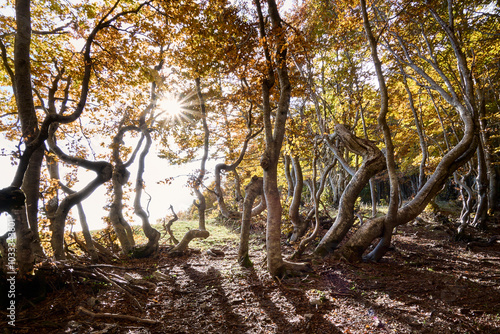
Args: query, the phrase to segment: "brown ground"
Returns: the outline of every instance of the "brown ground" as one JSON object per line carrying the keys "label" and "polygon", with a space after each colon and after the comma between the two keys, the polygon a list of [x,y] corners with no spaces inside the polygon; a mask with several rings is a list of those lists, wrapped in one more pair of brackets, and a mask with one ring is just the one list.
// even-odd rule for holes
{"label": "brown ground", "polygon": [[[194,250],[180,257],[168,257],[164,251],[156,258],[124,261],[113,268],[101,267],[100,271],[122,277],[127,273],[147,281],[138,283],[146,286],[150,289],[128,295],[107,284],[74,278],[72,284],[56,287],[37,306],[25,304],[25,310],[18,312],[15,331],[2,320],[0,327],[9,333],[285,333],[500,333],[500,242],[487,247],[476,246],[467,251],[465,242],[450,242],[443,225],[415,223],[400,228],[394,239],[394,249],[379,264],[365,263],[353,265],[329,259],[314,265],[315,272],[306,276],[273,280],[264,267],[263,236],[253,235],[253,243],[259,250],[250,254],[256,268],[250,270],[240,268],[236,262],[237,244],[230,243],[217,247],[225,254],[217,256]],[[136,320],[95,317],[83,313],[78,306],[97,313],[111,313],[158,321],[154,324],[145,324]],[[498,224],[493,229],[479,236],[485,239],[500,232]],[[134,307],[134,298],[139,302],[143,312]],[[283,254],[289,254],[292,248],[284,245]],[[163,274],[153,277],[156,270]]]}

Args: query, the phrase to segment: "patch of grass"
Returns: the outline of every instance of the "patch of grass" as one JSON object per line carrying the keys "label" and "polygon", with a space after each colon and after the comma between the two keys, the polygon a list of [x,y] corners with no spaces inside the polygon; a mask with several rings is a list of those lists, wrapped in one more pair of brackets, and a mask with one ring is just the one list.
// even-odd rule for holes
{"label": "patch of grass", "polygon": [[[189,247],[192,248],[197,248],[202,250],[206,250],[215,247],[220,247],[227,244],[237,244],[239,241],[239,234],[236,233],[229,228],[213,220],[208,220],[206,223],[206,229],[209,231],[210,235],[207,239],[195,239],[190,242]],[[171,229],[175,237],[180,241],[183,237],[185,233],[192,229],[198,229],[198,220],[193,220],[191,221],[177,221],[173,223]],[[142,229],[140,229],[140,232],[136,232],[136,243],[147,242],[147,240],[143,234]],[[161,224],[157,224],[152,226],[163,234],[166,232]],[[161,244],[165,245],[169,243],[167,234],[160,242]]]}

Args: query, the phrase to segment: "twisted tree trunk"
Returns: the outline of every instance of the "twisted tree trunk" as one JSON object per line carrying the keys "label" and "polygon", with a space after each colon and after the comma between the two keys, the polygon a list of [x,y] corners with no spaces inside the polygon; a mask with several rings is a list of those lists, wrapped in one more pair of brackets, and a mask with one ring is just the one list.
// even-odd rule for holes
{"label": "twisted tree trunk", "polygon": [[233,211],[229,210],[226,204],[224,199],[224,195],[221,184],[221,171],[230,172],[230,171],[234,173],[237,183],[236,191],[238,196],[242,196],[239,192],[239,177],[236,171],[236,169],[242,161],[245,155],[248,145],[249,141],[259,134],[262,130],[262,128],[254,134],[251,127],[252,119],[252,103],[248,112],[247,120],[247,124],[248,132],[244,142],[239,156],[236,161],[229,165],[224,163],[217,164],[215,168],[215,192],[220,210],[223,217],[230,219],[239,219],[243,216],[241,212]]}
{"label": "twisted tree trunk", "polygon": [[[452,10],[450,12],[449,23],[442,19],[431,6],[426,8],[431,16],[442,30],[453,51],[457,61],[458,76],[461,76],[461,86],[458,92],[453,90],[450,84],[446,87],[452,91],[444,89],[421,67],[412,60],[407,51],[401,36],[396,37],[405,54],[405,59],[399,56],[390,45],[385,45],[388,50],[400,63],[410,67],[434,90],[457,111],[463,123],[464,134],[456,145],[445,154],[433,173],[412,200],[395,212],[390,209],[388,216],[372,219],[364,223],[339,251],[339,255],[351,261],[359,261],[363,253],[375,238],[381,237],[381,240],[372,252],[368,254],[367,259],[377,261],[382,258],[387,250],[394,227],[408,222],[418,216],[441,189],[445,182],[458,168],[462,166],[473,156],[478,144],[478,114],[475,102],[475,91],[471,72],[467,64],[467,58],[463,52],[462,46],[450,24],[453,24]],[[365,0],[360,0],[366,32],[371,46],[373,59],[379,78],[379,82],[383,82],[380,60],[378,60],[375,40],[370,29]],[[449,78],[440,70],[439,65],[431,50],[431,57],[425,59],[431,63],[436,72],[444,82],[449,83]]]}
{"label": "twisted tree trunk", "polygon": [[245,197],[243,205],[243,210],[241,226],[240,237],[240,241],[238,253],[238,257],[240,265],[247,268],[253,265],[249,258],[248,249],[250,226],[252,214],[252,210],[253,204],[257,196],[262,195],[263,191],[263,179],[257,176],[253,176],[250,182],[245,189]]}
{"label": "twisted tree trunk", "polygon": [[134,204],[134,208],[135,214],[141,218],[143,231],[149,242],[145,246],[136,248],[133,251],[133,257],[138,258],[147,257],[154,253],[158,250],[161,233],[151,226],[149,220],[149,216],[143,208],[141,204],[142,193],[144,188],[144,181],[143,176],[145,169],[145,159],[152,144],[152,140],[148,129],[145,122],[141,122],[141,129],[142,135],[146,138],[145,145],[139,157],[136,185],[135,189],[136,193]]}
{"label": "twisted tree trunk", "polygon": [[[81,202],[76,204],[78,212],[79,219],[82,229],[82,233],[84,237],[85,241],[85,247],[90,256],[93,263],[99,262],[99,256],[94,244],[95,243],[90,232],[85,213]],[[76,192],[61,183],[59,183],[62,190],[68,194],[73,194]]]}
{"label": "twisted tree trunk", "polygon": [[112,175],[112,165],[105,161],[90,161],[82,158],[69,156],[62,151],[55,143],[53,136],[51,136],[48,140],[49,147],[61,160],[67,163],[90,169],[96,173],[95,179],[88,184],[81,190],[68,195],[61,201],[55,213],[53,224],[51,224],[50,228],[52,232],[51,244],[54,252],[54,256],[57,260],[61,260],[65,259],[64,244],[64,234],[66,218],[71,208],[82,201],[93,193],[98,187],[111,179]]}
{"label": "twisted tree trunk", "polygon": [[125,255],[129,254],[135,245],[135,242],[132,230],[130,226],[123,216],[123,187],[128,181],[130,174],[127,169],[133,162],[141,146],[145,136],[141,136],[141,137],[128,161],[125,163],[121,160],[120,151],[124,135],[128,131],[142,131],[137,126],[127,126],[125,127],[121,127],[113,139],[112,154],[112,160],[114,164],[112,177],[113,193],[113,199],[110,207],[109,218],[115,232],[120,243],[122,251]]}
{"label": "twisted tree trunk", "polygon": [[[291,87],[288,75],[287,60],[287,45],[281,20],[275,0],[267,0],[268,10],[272,29],[275,34],[275,48],[276,70],[279,81],[279,98],[273,124],[271,117],[271,89],[275,83],[275,75],[273,67],[273,61],[271,57],[268,43],[264,42],[263,48],[267,66],[267,72],[262,81],[263,117],[265,136],[265,149],[260,162],[263,172],[263,189],[268,211],[266,237],[267,261],[268,270],[272,276],[283,276],[288,270],[307,269],[302,265],[285,262],[282,257],[280,244],[282,209],[280,195],[278,187],[278,164],[285,132],[285,127],[290,105]],[[259,21],[259,35],[262,40],[267,41],[265,21],[259,0],[254,1],[257,10]]]}
{"label": "twisted tree trunk", "polygon": [[357,198],[372,176],[385,169],[385,160],[382,153],[373,142],[355,136],[343,125],[337,124],[335,127],[335,135],[338,136],[347,149],[363,157],[363,161],[359,168],[355,173],[341,196],[338,213],[334,223],[315,249],[313,254],[323,256],[337,248],[340,243],[354,223],[354,205]]}
{"label": "twisted tree trunk", "polygon": [[[298,241],[304,234],[307,228],[307,221],[301,216],[299,211],[302,198],[302,193],[304,181],[303,178],[302,170],[298,156],[292,156],[291,158],[295,178],[294,176],[295,181],[292,201],[289,208],[289,217],[291,222],[293,226],[293,232],[290,241],[293,242]],[[313,192],[311,195],[314,196]]]}

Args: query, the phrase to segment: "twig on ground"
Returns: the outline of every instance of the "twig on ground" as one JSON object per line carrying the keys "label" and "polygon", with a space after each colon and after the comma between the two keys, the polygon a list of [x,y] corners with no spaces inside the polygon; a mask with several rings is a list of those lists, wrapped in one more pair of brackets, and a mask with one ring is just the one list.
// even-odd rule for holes
{"label": "twig on ground", "polygon": [[141,305],[137,299],[133,296],[131,292],[127,289],[121,286],[116,282],[108,277],[98,269],[96,267],[95,272],[106,281],[110,283],[114,286],[119,290],[123,292],[133,301],[140,311],[144,311],[143,307]]}
{"label": "twig on ground", "polygon": [[138,322],[149,324],[156,324],[159,322],[155,320],[154,320],[139,318],[134,316],[117,314],[105,313],[96,313],[89,310],[81,306],[79,306],[77,310],[81,312],[92,317],[98,318],[102,318],[121,319],[128,320]]}

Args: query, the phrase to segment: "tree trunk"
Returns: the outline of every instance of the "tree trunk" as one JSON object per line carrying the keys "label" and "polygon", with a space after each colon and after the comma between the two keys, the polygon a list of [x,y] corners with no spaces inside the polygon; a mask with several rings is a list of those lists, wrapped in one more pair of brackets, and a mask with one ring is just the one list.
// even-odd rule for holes
{"label": "tree trunk", "polygon": [[240,241],[238,253],[239,264],[244,267],[250,268],[253,265],[249,258],[249,251],[248,247],[253,204],[257,196],[262,195],[263,189],[263,179],[257,176],[253,176],[250,182],[245,189],[245,197],[243,205],[243,210],[241,226],[240,237]]}
{"label": "tree trunk", "polygon": [[169,235],[170,237],[170,239],[174,245],[177,245],[179,242],[175,237],[171,229],[172,224],[176,221],[178,220],[178,216],[176,214],[172,205],[171,204],[169,208],[172,212],[173,216],[173,218],[163,224],[164,228]]}
{"label": "tree trunk", "polygon": [[[77,203],[77,207],[79,219],[82,229],[82,233],[84,237],[85,241],[85,246],[90,256],[93,263],[95,263],[99,261],[98,253],[94,245],[94,242],[90,232],[83,206],[81,202]],[[75,192],[61,183],[60,182],[61,189],[68,194],[74,194]]]}
{"label": "tree trunk", "polygon": [[65,259],[64,244],[64,234],[66,218],[71,208],[85,199],[93,193],[98,187],[111,179],[112,175],[112,165],[105,161],[90,161],[77,157],[73,157],[65,154],[56,144],[52,135],[48,140],[49,147],[60,159],[67,163],[90,169],[96,173],[96,177],[81,190],[66,196],[60,203],[55,214],[54,220],[50,227],[52,234],[51,243],[56,260],[61,260]]}
{"label": "tree trunk", "polygon": [[[144,147],[139,157],[137,175],[135,189],[136,195],[134,201],[134,210],[136,215],[140,217],[144,234],[148,239],[148,243],[142,247],[136,247],[133,251],[132,256],[136,258],[142,258],[147,257],[158,251],[161,233],[152,227],[149,221],[149,215],[143,208],[141,203],[142,193],[145,186],[143,177],[145,170],[145,161],[150,149],[152,142],[149,126],[151,126],[154,119],[149,122],[146,121],[146,117],[151,114],[151,116],[156,105],[157,100],[156,83],[153,81],[151,85],[151,90],[150,103],[147,107],[141,114],[139,120],[139,127],[142,134],[141,139],[145,138],[145,142]],[[155,70],[159,71],[163,64],[163,60],[160,61]],[[160,52],[160,59],[161,59],[161,51]]]}
{"label": "tree trunk", "polygon": [[131,251],[135,244],[132,230],[130,226],[123,216],[123,190],[122,186],[127,182],[129,172],[124,168],[119,168],[116,164],[113,170],[112,180],[113,188],[113,199],[110,207],[109,218],[121,247],[123,253],[127,255]]}
{"label": "tree trunk", "polygon": [[120,243],[122,251],[125,255],[129,254],[135,245],[135,242],[132,229],[123,216],[123,187],[128,181],[130,174],[127,168],[133,163],[145,137],[142,135],[127,163],[124,163],[121,158],[120,151],[124,136],[127,131],[140,131],[140,128],[133,126],[120,127],[118,132],[113,139],[112,154],[112,160],[114,164],[112,177],[113,193],[113,197],[109,214],[109,219]]}
{"label": "tree trunk", "polygon": [[372,212],[371,216],[372,218],[376,217],[377,213],[377,207],[378,199],[377,195],[375,182],[373,178],[370,178],[369,183],[370,189],[370,193],[372,208]]}
{"label": "tree trunk", "polygon": [[198,203],[195,205],[198,209],[199,217],[199,229],[203,231],[206,230],[205,224],[206,224],[205,218],[206,210],[206,201],[204,196],[200,189],[202,183],[206,172],[205,166],[208,158],[209,144],[209,131],[206,118],[207,116],[205,104],[200,85],[200,78],[196,78],[195,81],[197,94],[200,105],[204,134],[204,147],[199,174],[195,181],[194,187],[193,189],[198,199]]}
{"label": "tree trunk", "polygon": [[23,184],[21,188],[26,197],[26,215],[30,229],[31,229],[33,238],[32,243],[33,252],[36,257],[44,258],[45,256],[40,240],[38,226],[38,206],[40,190],[40,181],[41,167],[44,156],[45,147],[42,145],[33,153],[30,159],[30,162],[23,179]]}
{"label": "tree trunk", "polygon": [[192,240],[196,238],[205,239],[209,237],[210,233],[206,230],[192,229],[187,232],[176,246],[169,251],[170,254],[182,253],[186,250],[189,244]]}
{"label": "tree trunk", "polygon": [[418,182],[417,191],[424,185],[426,177],[425,174],[425,168],[426,162],[428,158],[427,144],[425,139],[425,135],[418,116],[415,106],[412,93],[408,85],[407,80],[407,75],[402,66],[399,63],[399,68],[401,73],[404,86],[408,96],[408,102],[413,115],[416,128],[419,139],[420,147],[422,155],[421,162],[419,168],[419,175]]}
{"label": "tree trunk", "polygon": [[[422,212],[429,203],[442,188],[446,181],[453,172],[467,162],[474,154],[477,143],[477,137],[474,132],[474,122],[466,122],[465,134],[459,143],[443,157],[433,174],[429,177],[424,185],[412,200],[398,210],[398,225],[405,224],[414,219]],[[381,236],[384,231],[384,224],[386,216],[367,220],[342,247],[339,251],[338,257],[343,257],[350,261],[355,262],[360,261],[364,252],[373,240]]]}
{"label": "tree trunk", "polygon": [[386,119],[389,109],[388,105],[389,101],[387,88],[383,74],[381,62],[378,55],[377,44],[377,40],[373,34],[370,25],[365,0],[360,1],[365,32],[370,46],[372,59],[376,72],[379,85],[380,103],[380,112],[377,118],[379,126],[383,133],[385,146],[386,150],[385,155],[389,179],[390,191],[388,210],[384,224],[384,234],[380,241],[378,246],[374,249],[377,251],[367,256],[369,257],[378,258],[379,254],[384,253],[389,248],[394,227],[396,226],[399,203],[399,183],[396,170],[396,164],[394,156],[394,146],[392,140],[392,136]]}
{"label": "tree trunk", "polygon": [[19,270],[17,273],[20,278],[27,275],[33,270],[34,266],[34,254],[32,249],[32,245],[33,235],[31,230],[28,225],[27,220],[26,213],[24,205],[22,208],[16,209],[9,212],[14,220],[16,236],[16,258],[18,265]]}
{"label": "tree trunk", "polygon": [[[426,8],[431,16],[443,31],[456,57],[458,73],[453,74],[461,79],[461,86],[458,91],[454,91],[449,84],[445,90],[423,68],[419,66],[411,59],[401,36],[396,35],[398,45],[404,49],[404,60],[395,52],[390,45],[386,44],[387,49],[398,62],[410,67],[434,90],[438,92],[445,101],[455,108],[463,123],[463,136],[456,145],[445,154],[432,175],[412,200],[393,214],[391,220],[387,216],[380,219],[376,218],[368,221],[360,228],[342,248],[339,253],[350,260],[359,260],[367,247],[376,237],[383,237],[380,243],[367,258],[377,261],[383,256],[387,248],[392,232],[392,227],[406,223],[417,216],[442,188],[448,177],[472,157],[478,144],[477,109],[475,102],[475,91],[471,73],[467,64],[467,59],[463,52],[463,48],[450,25],[444,20],[430,6]],[[436,74],[446,83],[450,80],[440,69],[432,50],[429,50],[431,57],[425,58],[427,62],[431,62]],[[361,4],[364,18],[365,26],[369,26],[367,17],[365,0],[361,0]],[[376,54],[372,35],[370,39],[372,48],[372,54]],[[451,11],[449,21],[453,22]],[[377,69],[381,66],[377,63],[374,58]],[[377,70],[379,77],[383,74]]]}
{"label": "tree trunk", "polygon": [[223,163],[216,165],[215,170],[215,192],[220,210],[223,217],[230,219],[241,219],[243,213],[235,211],[230,211],[227,206],[225,202],[221,184],[221,171],[223,170],[227,172],[232,171],[235,175],[236,181],[236,190],[235,188],[237,198],[241,196],[240,190],[239,179],[236,169],[240,164],[244,157],[250,140],[260,133],[262,129],[253,134],[251,126],[251,121],[252,117],[251,113],[252,109],[252,104],[248,112],[247,122],[248,132],[238,158],[237,160],[230,165]]}
{"label": "tree trunk", "polygon": [[334,223],[315,249],[314,254],[323,256],[337,248],[340,243],[354,223],[354,205],[357,198],[362,190],[373,176],[385,168],[385,164],[384,157],[382,153],[373,142],[355,136],[344,126],[339,124],[335,126],[335,133],[349,150],[363,157],[363,161],[361,165],[354,175],[341,196],[338,213]]}
{"label": "tree trunk", "polygon": [[473,226],[485,228],[487,220],[488,200],[487,195],[488,187],[487,172],[485,156],[484,147],[482,143],[481,136],[478,142],[478,147],[476,153],[478,164],[478,174],[476,178],[477,189],[478,197],[477,206],[474,218],[472,224]]}
{"label": "tree trunk", "polygon": [[[290,241],[293,242],[297,241],[303,236],[306,231],[307,227],[307,223],[300,214],[300,205],[302,200],[303,180],[302,167],[301,169],[299,158],[296,156],[291,156],[292,164],[295,177],[295,184],[292,201],[289,208],[289,217],[291,222],[293,226],[293,232]],[[311,195],[313,196],[313,192]]]}
{"label": "tree trunk", "polygon": [[[378,202],[376,188],[375,182],[373,178],[370,178],[369,182],[372,211],[372,218],[376,217],[377,211],[377,206]],[[360,112],[362,123],[364,136],[366,140],[369,140],[368,135],[364,114],[364,109],[362,105],[360,108]]]}
{"label": "tree trunk", "polygon": [[293,198],[294,191],[295,185],[294,180],[292,174],[290,170],[291,163],[291,159],[289,155],[287,154],[285,155],[284,156],[284,168],[285,176],[287,183],[287,201],[289,198]]}
{"label": "tree trunk", "polygon": [[[279,81],[279,99],[274,119],[274,130],[271,118],[271,89],[275,82],[275,76],[268,44],[264,43],[263,47],[267,66],[267,75],[262,79],[263,117],[265,136],[265,148],[260,164],[264,171],[263,182],[264,193],[268,211],[266,237],[267,260],[268,270],[272,276],[281,276],[286,274],[287,269],[301,269],[306,267],[283,262],[280,243],[281,229],[281,219],[282,209],[277,179],[278,175],[277,168],[281,149],[285,133],[285,127],[289,109],[291,90],[286,60],[287,56],[287,45],[277,6],[275,0],[268,0],[268,13],[271,20],[272,29],[276,34],[275,38],[276,52],[275,56],[276,64],[276,69]],[[261,39],[266,40],[266,27],[259,0],[254,0],[259,19],[259,34]]]}
{"label": "tree trunk", "polygon": [[199,189],[203,181],[206,172],[205,165],[208,158],[209,144],[209,131],[206,119],[206,113],[205,104],[200,84],[200,78],[196,78],[195,81],[197,93],[201,111],[204,133],[204,149],[200,169],[198,176],[195,180],[193,189],[198,199],[198,203],[194,202],[194,205],[198,208],[199,216],[199,229],[195,230],[191,230],[186,233],[183,238],[174,248],[169,251],[172,253],[184,252],[192,239],[197,238],[207,239],[210,235],[205,226],[205,218],[206,204],[205,197]]}
{"label": "tree trunk", "polygon": [[480,102],[479,113],[480,141],[478,149],[478,183],[479,203],[474,222],[474,224],[482,228],[486,228],[488,218],[488,214],[494,215],[498,201],[496,197],[497,190],[496,175],[488,142],[486,110],[486,103],[482,88],[478,89],[479,95],[479,104]]}
{"label": "tree trunk", "polygon": [[296,252],[292,255],[292,259],[299,258],[305,250],[309,243],[313,241],[316,237],[319,231],[319,200],[324,189],[328,175],[333,167],[335,166],[336,160],[331,164],[325,168],[321,177],[320,183],[318,189],[316,189],[316,180],[317,168],[316,166],[317,154],[316,152],[313,162],[313,183],[313,201],[314,207],[312,211],[311,216],[313,214],[315,218],[315,227],[312,233],[308,236],[302,240]]}
{"label": "tree trunk", "polygon": [[470,215],[472,211],[473,200],[474,198],[472,189],[467,185],[466,181],[466,177],[459,178],[456,171],[454,174],[455,183],[460,186],[460,191],[462,199],[462,209],[460,217],[460,224],[457,230],[456,239],[461,239],[465,234],[465,228],[469,225],[470,221]]}
{"label": "tree trunk", "polygon": [[143,118],[141,116],[141,127],[142,135],[146,138],[145,145],[139,157],[136,183],[135,190],[136,194],[134,202],[134,210],[136,215],[139,216],[142,222],[142,227],[145,235],[148,239],[148,243],[143,247],[139,247],[133,250],[133,257],[138,258],[147,257],[154,253],[158,250],[161,233],[159,232],[151,226],[148,215],[142,207],[141,203],[142,193],[145,186],[144,183],[143,176],[145,169],[145,160],[150,148],[152,144],[152,140],[146,124]]}
{"label": "tree trunk", "polygon": [[[21,123],[22,139],[26,146],[33,142],[38,133],[38,122],[33,101],[32,88],[30,56],[31,32],[31,13],[29,0],[18,0],[15,4],[17,30],[16,31],[14,46],[14,78],[13,87],[19,119]],[[38,189],[34,190],[35,186],[28,182],[34,182],[37,188],[36,177],[32,180],[27,179],[25,175],[26,170],[30,162],[41,164],[39,153],[34,160],[31,159],[32,153],[39,148],[37,147],[27,156],[23,157],[12,184],[13,187],[19,188],[22,182],[24,188],[27,188],[29,194],[25,195],[26,205],[30,205],[30,208],[24,207],[13,210],[8,210],[14,218],[16,229],[16,254],[20,273],[25,274],[29,272],[33,269],[34,256],[32,247],[36,237],[33,234],[28,225],[28,218],[31,219],[29,223],[35,224],[38,220],[33,216],[33,210],[38,200]],[[35,164],[29,175],[32,176],[37,168]],[[29,210],[27,217],[26,210]],[[39,246],[35,247],[40,251]]]}

